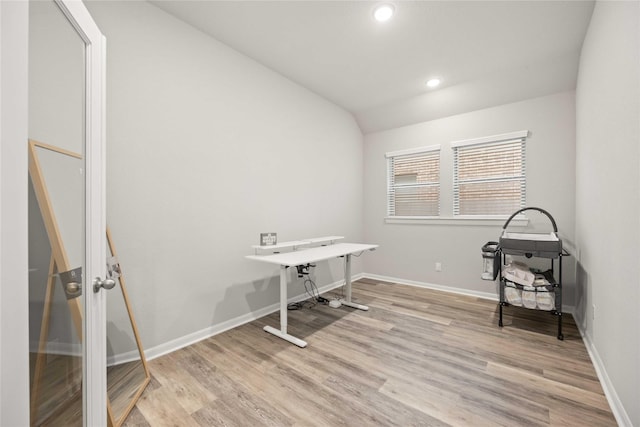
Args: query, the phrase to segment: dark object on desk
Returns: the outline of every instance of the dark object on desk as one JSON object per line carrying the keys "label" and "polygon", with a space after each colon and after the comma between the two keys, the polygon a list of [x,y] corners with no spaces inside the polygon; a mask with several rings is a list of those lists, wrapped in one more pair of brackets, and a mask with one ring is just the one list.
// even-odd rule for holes
{"label": "dark object on desk", "polygon": [[277,233],[260,233],[260,245],[263,246],[269,246],[276,245],[277,243]]}
{"label": "dark object on desk", "polygon": [[305,265],[300,265],[296,266],[298,277],[298,278],[302,278],[304,275],[308,275],[309,273],[310,268],[317,266],[313,264],[307,264]]}

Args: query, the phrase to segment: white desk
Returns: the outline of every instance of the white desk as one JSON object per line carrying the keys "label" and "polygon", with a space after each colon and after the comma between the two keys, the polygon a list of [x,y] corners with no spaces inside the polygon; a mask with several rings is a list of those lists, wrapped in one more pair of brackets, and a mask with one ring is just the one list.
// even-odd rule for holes
{"label": "white desk", "polygon": [[344,236],[327,236],[316,238],[306,239],[295,241],[282,242],[274,245],[254,245],[251,247],[255,250],[255,255],[264,255],[268,252],[273,253],[280,253],[281,249],[288,249],[297,250],[301,248],[308,247],[319,244],[324,246],[329,244],[333,244],[338,240],[344,239]]}
{"label": "white desk", "polygon": [[245,257],[253,260],[280,265],[280,329],[265,325],[264,330],[272,334],[288,341],[300,347],[306,347],[306,342],[287,333],[287,281],[286,268],[303,265],[340,257],[345,257],[345,298],[339,301],[344,305],[363,310],[368,310],[367,306],[351,302],[351,255],[374,249],[379,245],[347,243],[339,243],[325,246],[303,249],[291,252],[268,255],[250,255]]}

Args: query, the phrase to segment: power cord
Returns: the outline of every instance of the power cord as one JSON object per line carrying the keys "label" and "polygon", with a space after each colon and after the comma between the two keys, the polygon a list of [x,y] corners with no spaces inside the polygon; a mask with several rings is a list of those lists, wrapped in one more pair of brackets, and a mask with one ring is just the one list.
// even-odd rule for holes
{"label": "power cord", "polygon": [[287,309],[290,310],[295,310],[302,309],[304,306],[305,301],[301,301],[303,302],[296,302],[290,303],[287,305]]}
{"label": "power cord", "polygon": [[296,266],[297,272],[299,278],[304,278],[303,285],[305,287],[305,291],[310,298],[308,300],[297,302],[287,304],[287,310],[297,310],[302,308],[309,303],[311,308],[318,303],[324,305],[329,304],[329,300],[326,298],[321,296],[314,281],[308,277],[311,268],[316,266],[313,264],[302,265]]}

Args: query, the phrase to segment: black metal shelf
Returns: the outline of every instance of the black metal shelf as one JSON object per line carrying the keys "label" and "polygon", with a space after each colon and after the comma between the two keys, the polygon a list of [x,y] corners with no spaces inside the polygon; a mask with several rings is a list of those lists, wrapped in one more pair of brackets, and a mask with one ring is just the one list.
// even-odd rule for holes
{"label": "black metal shelf", "polygon": [[[563,341],[562,324],[562,257],[570,255],[562,250],[562,241],[557,238],[557,227],[555,221],[547,211],[539,208],[529,207],[515,212],[507,221],[503,227],[503,235],[498,246],[499,272],[499,326],[503,327],[503,307],[511,305],[505,298],[505,289],[508,281],[502,275],[502,269],[506,262],[506,256],[510,255],[549,259],[551,264],[549,269],[541,273],[550,284],[545,290],[550,293],[554,292],[554,308],[550,310],[521,306],[526,309],[546,311],[558,317],[558,327],[557,338]],[[553,227],[552,237],[555,236],[557,240],[550,241],[549,235],[540,235],[541,239],[536,241],[535,236],[529,235],[524,239],[513,238],[506,233],[506,229],[512,219],[517,215],[526,210],[537,210],[548,217]],[[515,287],[522,292],[526,290],[524,286],[514,283]],[[555,262],[556,258],[558,267],[558,280],[555,279]]]}

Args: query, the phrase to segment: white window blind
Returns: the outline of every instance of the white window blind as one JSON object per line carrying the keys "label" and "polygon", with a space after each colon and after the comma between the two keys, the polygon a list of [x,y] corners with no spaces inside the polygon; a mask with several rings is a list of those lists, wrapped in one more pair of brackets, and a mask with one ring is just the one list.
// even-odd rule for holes
{"label": "white window blind", "polygon": [[440,171],[440,146],[434,146],[421,149],[402,152],[387,153],[388,165],[388,190],[387,194],[388,210],[388,216],[400,217],[405,216],[439,216],[440,185],[439,181]]}
{"label": "white window blind", "polygon": [[454,158],[454,215],[509,215],[526,206],[526,173],[525,142],[528,132],[522,131],[508,134],[452,143]]}

